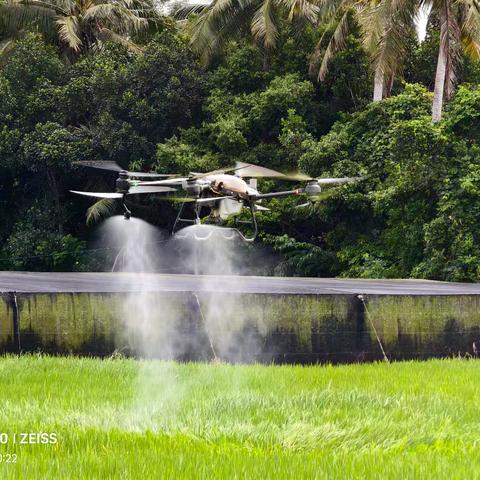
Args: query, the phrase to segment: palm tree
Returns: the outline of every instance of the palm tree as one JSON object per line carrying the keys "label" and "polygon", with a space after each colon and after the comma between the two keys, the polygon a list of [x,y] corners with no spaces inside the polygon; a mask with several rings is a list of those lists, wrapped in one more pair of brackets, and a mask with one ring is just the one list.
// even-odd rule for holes
{"label": "palm tree", "polygon": [[148,18],[153,18],[156,14],[151,3],[147,0],[5,0],[0,6],[0,16],[4,25],[10,30],[18,31],[24,28],[34,27],[43,32],[45,36],[53,38],[62,47],[65,54],[73,61],[81,53],[94,48],[99,48],[104,41],[114,41],[125,45],[136,52],[140,49],[130,40],[130,35],[148,27]]}
{"label": "palm tree", "polygon": [[366,50],[371,56],[375,74],[374,100],[380,100],[385,89],[386,80],[390,83],[401,67],[408,37],[415,26],[417,18],[426,11],[431,15],[435,15],[439,18],[440,42],[435,79],[434,94],[432,109],[432,120],[437,123],[441,118],[444,101],[452,96],[455,88],[456,77],[455,73],[462,50],[474,59],[480,58],[480,5],[476,0],[342,0],[334,12],[340,20],[322,61],[319,74],[320,79],[324,78],[328,66],[328,62],[334,52],[343,47],[349,30],[345,11],[348,6],[353,12],[360,28]]}
{"label": "palm tree", "polygon": [[434,122],[441,120],[444,99],[449,99],[454,94],[456,79],[456,70],[462,49],[468,55],[474,59],[480,59],[480,6],[476,0],[437,0],[432,3],[432,13],[437,15],[440,25],[440,42],[435,79],[434,94],[432,110],[432,118]]}
{"label": "palm tree", "polygon": [[441,119],[444,101],[450,99],[455,90],[456,80],[456,72],[462,51],[473,59],[480,59],[480,5],[477,0],[420,0],[420,2],[407,3],[402,7],[412,12],[429,11],[430,16],[435,15],[439,21],[439,35],[440,39],[435,79],[432,109],[432,121],[437,122]]}
{"label": "palm tree", "polygon": [[200,14],[193,24],[192,45],[197,51],[201,52],[203,59],[207,61],[212,53],[218,51],[231,36],[247,28],[256,42],[267,52],[276,47],[279,34],[279,20],[285,19],[299,27],[306,22],[316,23],[320,9],[316,4],[316,0],[214,0],[210,5],[190,8],[187,12],[184,8],[184,12],[189,13],[196,10],[200,10]]}
{"label": "palm tree", "polygon": [[[0,14],[0,55],[6,52],[13,46],[14,42],[14,37],[15,33],[20,33],[18,32],[12,32],[5,23],[5,19]],[[0,0],[0,9],[4,2]]]}
{"label": "palm tree", "polygon": [[401,68],[406,52],[406,40],[412,33],[417,13],[415,10],[394,8],[398,0],[341,0],[336,2],[332,2],[322,19],[333,27],[334,31],[319,63],[318,61],[323,47],[324,39],[320,39],[313,55],[310,70],[312,74],[320,62],[317,77],[319,81],[323,81],[328,73],[329,64],[334,55],[346,46],[347,39],[353,28],[357,26],[365,52],[370,56],[374,78],[373,101],[379,101],[390,93],[394,79]]}

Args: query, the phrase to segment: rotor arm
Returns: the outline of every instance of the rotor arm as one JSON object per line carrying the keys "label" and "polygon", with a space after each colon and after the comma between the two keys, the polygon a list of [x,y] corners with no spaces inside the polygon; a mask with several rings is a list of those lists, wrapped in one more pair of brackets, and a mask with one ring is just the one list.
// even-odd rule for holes
{"label": "rotor arm", "polygon": [[261,194],[254,195],[253,198],[254,200],[263,199],[282,197],[291,196],[295,196],[304,193],[304,189],[296,189],[294,190],[284,191]]}

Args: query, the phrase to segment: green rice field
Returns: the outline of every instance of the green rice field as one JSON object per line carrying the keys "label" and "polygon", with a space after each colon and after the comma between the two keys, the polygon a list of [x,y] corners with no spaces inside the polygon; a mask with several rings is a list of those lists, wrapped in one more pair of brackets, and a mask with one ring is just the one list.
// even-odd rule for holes
{"label": "green rice field", "polygon": [[452,360],[340,366],[237,366],[222,364],[184,364],[126,359],[85,359],[66,357],[25,356],[0,358],[0,479],[58,479],[259,478],[336,478],[340,479],[361,478],[446,478],[480,478],[480,361]]}

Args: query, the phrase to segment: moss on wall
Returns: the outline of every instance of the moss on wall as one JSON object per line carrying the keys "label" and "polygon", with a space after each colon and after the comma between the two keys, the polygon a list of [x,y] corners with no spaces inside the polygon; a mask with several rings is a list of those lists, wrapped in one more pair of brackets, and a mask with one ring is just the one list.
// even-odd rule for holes
{"label": "moss on wall", "polygon": [[13,343],[13,317],[9,298],[5,295],[0,295],[0,349],[3,351],[9,351]]}
{"label": "moss on wall", "polygon": [[[200,309],[192,292],[169,293],[107,294],[78,293],[18,295],[20,336],[22,351],[40,350],[61,353],[110,354],[116,349],[131,353],[188,359],[207,359],[212,357],[212,347],[220,357],[237,360],[288,361],[346,361],[382,358],[371,321],[375,326],[389,356],[395,358],[428,357],[472,351],[472,342],[480,340],[480,296],[369,296],[366,313],[362,302],[352,295],[317,295],[203,294],[198,295]],[[13,344],[12,307],[7,296],[0,298],[0,348],[4,351],[11,349]]]}
{"label": "moss on wall", "polygon": [[[467,352],[472,353],[472,345],[474,341],[480,340],[480,296],[370,296],[368,300],[368,311],[387,352],[396,357],[423,357],[447,355]],[[371,340],[374,341],[374,331],[370,329]]]}

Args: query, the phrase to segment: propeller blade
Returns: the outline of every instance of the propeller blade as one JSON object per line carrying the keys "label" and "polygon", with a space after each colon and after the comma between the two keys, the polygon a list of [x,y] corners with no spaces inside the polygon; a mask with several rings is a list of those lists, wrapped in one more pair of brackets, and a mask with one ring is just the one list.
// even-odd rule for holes
{"label": "propeller blade", "polygon": [[182,197],[171,195],[173,196],[165,196],[160,198],[160,200],[165,201],[167,201],[175,203],[182,203],[195,202],[197,199],[190,197]]}
{"label": "propeller blade", "polygon": [[196,202],[198,204],[208,203],[222,200],[227,199],[233,199],[236,197],[230,196],[218,196],[220,197],[215,197],[201,198],[197,199]]}
{"label": "propeller blade", "polygon": [[270,211],[272,210],[268,208],[260,205],[255,205],[255,209],[258,211]]}
{"label": "propeller blade", "polygon": [[135,178],[139,179],[146,178],[164,178],[175,177],[175,174],[162,174],[151,172],[137,172],[127,171],[127,174],[129,178]]}
{"label": "propeller blade", "polygon": [[198,173],[192,172],[190,178],[191,179],[200,179],[209,176],[234,172],[237,176],[245,178],[282,178],[285,176],[281,172],[251,164],[242,162],[237,162],[235,167],[227,167],[204,173]]}
{"label": "propeller blade", "polygon": [[305,202],[307,203],[300,204],[292,208],[296,209],[308,207],[308,206],[312,206],[313,205],[312,202]]}
{"label": "propeller blade", "polygon": [[296,206],[293,208],[304,208],[309,206],[313,207],[318,203],[331,197],[337,194],[340,191],[337,189],[327,189],[329,190],[322,191],[322,192],[315,195],[309,195],[308,197],[308,201],[302,204]]}
{"label": "propeller blade", "polygon": [[141,179],[142,178],[163,178],[176,176],[173,174],[163,174],[152,172],[139,172],[127,171],[114,161],[79,161],[73,163],[76,165],[99,169],[116,172],[125,171],[127,172],[128,177]]}
{"label": "propeller blade", "polygon": [[138,186],[133,186],[129,188],[128,195],[143,194],[150,194],[177,191],[175,188],[160,186],[147,186],[142,185]]}
{"label": "propeller blade", "polygon": [[84,196],[97,198],[108,199],[118,199],[123,198],[124,195],[122,193],[114,192],[92,192],[76,191],[70,190],[72,193]]}
{"label": "propeller blade", "polygon": [[124,169],[114,161],[78,161],[73,163],[76,165],[83,166],[93,168],[111,171],[115,171],[118,172]]}
{"label": "propeller blade", "polygon": [[317,182],[321,185],[337,185],[355,182],[363,179],[363,177],[342,177],[338,178],[316,178]]}
{"label": "propeller blade", "polygon": [[237,162],[234,170],[237,175],[241,177],[248,178],[283,178],[286,176],[282,173],[274,170],[259,166],[242,162]]}
{"label": "propeller blade", "polygon": [[339,193],[339,189],[337,189],[331,188],[333,189],[328,189],[314,195],[309,195],[309,197],[310,201],[314,203],[317,202],[328,199],[329,198],[334,196]]}
{"label": "propeller blade", "polygon": [[228,168],[218,169],[213,171],[202,173],[191,172],[189,178],[188,176],[187,180],[195,180],[204,178],[210,176],[223,174],[235,171],[236,167],[232,167]]}
{"label": "propeller blade", "polygon": [[310,181],[315,179],[311,177],[310,176],[298,171],[293,171],[295,172],[288,172],[284,174],[284,180],[301,181]]}
{"label": "propeller blade", "polygon": [[141,186],[145,186],[176,185],[180,185],[185,181],[189,180],[189,178],[187,177],[178,177],[176,178],[172,178],[163,180],[153,181],[142,182]]}
{"label": "propeller blade", "polygon": [[315,180],[322,185],[330,185],[343,184],[362,180],[364,177],[350,177],[328,178],[323,178],[319,177],[317,178],[311,177],[301,172],[291,172],[285,174],[283,179],[287,180],[306,181],[311,181]]}

